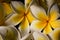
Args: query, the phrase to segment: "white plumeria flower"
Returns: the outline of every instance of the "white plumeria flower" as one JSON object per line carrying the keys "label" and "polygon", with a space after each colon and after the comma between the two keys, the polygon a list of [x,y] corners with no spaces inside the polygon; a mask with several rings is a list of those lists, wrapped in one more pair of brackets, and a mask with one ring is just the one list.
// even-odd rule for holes
{"label": "white plumeria flower", "polygon": [[0,26],[0,34],[3,40],[20,40],[21,39],[20,34],[16,28],[15,27],[7,26]]}
{"label": "white plumeria flower", "polygon": [[60,28],[57,28],[49,34],[52,39],[53,40],[60,40]]}
{"label": "white plumeria flower", "polygon": [[[13,26],[16,26],[17,24],[19,24],[19,28],[18,28],[20,32],[22,37],[23,37],[29,33],[29,25],[35,18],[32,16],[31,12],[29,11],[29,7],[28,8],[25,8],[25,6],[23,5],[24,4],[18,1],[11,1],[11,4],[4,2],[2,3],[2,6],[4,10],[5,18],[4,18],[4,21],[3,21],[4,23],[2,25],[4,24],[5,25],[6,24],[6,25],[13,25]],[[25,3],[27,5],[27,4],[30,4],[30,2],[27,0],[27,1],[24,1],[28,3]],[[3,22],[1,21],[0,23]],[[21,23],[20,25],[19,23]],[[2,20],[3,20],[1,17]],[[30,5],[29,5],[30,6]],[[27,6],[26,7],[27,7]],[[2,12],[2,11],[1,12]],[[3,13],[2,13],[3,14]]]}
{"label": "white plumeria flower", "polygon": [[31,30],[34,31],[42,31],[43,29],[43,33],[48,34],[49,33],[54,29],[59,27],[60,29],[60,18],[58,21],[59,15],[59,10],[57,6],[57,4],[54,4],[50,9],[49,7],[47,13],[41,6],[34,4],[32,4],[30,8],[33,15],[37,20],[33,21],[31,25]]}
{"label": "white plumeria flower", "polygon": [[[0,12],[1,10],[0,17],[1,17],[0,20],[0,25],[4,25],[2,24],[7,25],[14,25],[15,26],[19,24],[19,29],[20,33],[21,31],[21,36],[26,35],[24,34],[29,33],[29,24],[36,18],[34,18],[29,10],[29,6],[28,8],[24,8],[27,6],[24,6],[31,3],[29,2],[32,2],[27,0],[25,2],[25,4],[26,5],[22,5],[24,4],[18,1],[11,1],[11,4],[5,2],[1,3],[0,7],[1,7],[1,9]],[[3,12],[4,10],[4,14]],[[18,23],[22,23],[20,24]],[[2,8],[3,7],[3,10]],[[23,33],[23,34],[22,35],[22,33]],[[1,6],[2,5],[2,7]]]}
{"label": "white plumeria flower", "polygon": [[[29,25],[35,18],[32,15],[29,9],[30,6],[28,8],[25,8],[25,6],[23,5],[24,4],[18,1],[11,1],[11,5],[15,12],[12,16],[10,16],[10,18],[8,20],[7,19],[5,23],[7,23],[7,25],[14,25],[14,26],[16,25],[19,24],[19,28],[18,28],[20,32],[22,37],[25,36],[25,34],[28,34],[29,33]],[[20,23],[20,24],[19,23]]]}
{"label": "white plumeria flower", "polygon": [[18,1],[11,1],[11,6],[13,7],[10,7],[14,10],[14,14],[11,16],[10,17],[8,20],[7,19],[5,23],[9,24],[7,25],[12,25],[10,24],[15,25],[16,25],[20,23],[20,21],[21,23],[24,18],[28,18],[27,19],[29,22],[30,23],[34,20],[33,16],[32,16],[30,11],[29,10],[28,11],[29,7],[25,9],[25,7],[22,2]]}

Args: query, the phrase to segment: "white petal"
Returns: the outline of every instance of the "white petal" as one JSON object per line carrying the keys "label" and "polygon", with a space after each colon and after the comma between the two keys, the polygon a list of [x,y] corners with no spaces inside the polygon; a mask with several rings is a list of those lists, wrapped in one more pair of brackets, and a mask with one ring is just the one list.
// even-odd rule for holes
{"label": "white petal", "polygon": [[15,13],[13,14],[8,18],[7,16],[8,19],[4,22],[8,25],[16,25],[20,23],[23,19],[23,14],[19,14]]}
{"label": "white petal", "polygon": [[38,19],[43,20],[48,20],[48,18],[45,11],[42,7],[35,5],[31,5],[31,7],[30,8],[33,15],[34,16]]}
{"label": "white petal", "polygon": [[44,34],[38,32],[34,32],[33,34],[34,40],[49,40],[49,38]]}
{"label": "white petal", "polygon": [[14,10],[18,13],[24,13],[25,12],[25,8],[22,2],[18,1],[11,1],[11,5]]}
{"label": "white petal", "polygon": [[21,35],[22,37],[29,33],[29,23],[27,18],[25,17],[22,21],[20,25],[19,26],[19,30],[21,33]]}
{"label": "white petal", "polygon": [[21,38],[21,40],[23,40],[27,39],[30,35],[29,32],[28,34]]}
{"label": "white petal", "polygon": [[25,7],[27,8],[31,2],[33,0],[25,0]]}
{"label": "white petal", "polygon": [[53,40],[60,40],[60,28],[57,28],[49,34],[52,39]]}
{"label": "white petal", "polygon": [[42,21],[36,20],[32,22],[30,27],[31,31],[40,31],[45,27],[47,23],[44,21]]}
{"label": "white petal", "polygon": [[51,8],[51,6],[54,2],[54,0],[46,0],[49,8],[50,6]]}
{"label": "white petal", "polygon": [[50,21],[52,21],[56,20],[59,16],[59,9],[57,5],[58,4],[55,4],[51,7],[50,12]]}

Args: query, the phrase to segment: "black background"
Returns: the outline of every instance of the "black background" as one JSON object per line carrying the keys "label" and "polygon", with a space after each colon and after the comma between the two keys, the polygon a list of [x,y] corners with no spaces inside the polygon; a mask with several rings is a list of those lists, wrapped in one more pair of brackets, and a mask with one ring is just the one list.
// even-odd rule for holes
{"label": "black background", "polygon": [[24,3],[24,0],[12,0],[15,1],[20,1]]}

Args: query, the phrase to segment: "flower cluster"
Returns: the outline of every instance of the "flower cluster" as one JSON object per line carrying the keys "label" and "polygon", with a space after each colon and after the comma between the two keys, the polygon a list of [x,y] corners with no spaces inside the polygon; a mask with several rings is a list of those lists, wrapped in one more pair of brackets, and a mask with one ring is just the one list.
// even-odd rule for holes
{"label": "flower cluster", "polygon": [[53,0],[25,0],[25,6],[22,2],[18,1],[13,1],[9,2],[10,0],[6,2],[2,1],[0,3],[0,40],[59,40],[60,38],[59,39],[60,35],[60,16],[59,7],[57,3],[58,2],[56,2]]}

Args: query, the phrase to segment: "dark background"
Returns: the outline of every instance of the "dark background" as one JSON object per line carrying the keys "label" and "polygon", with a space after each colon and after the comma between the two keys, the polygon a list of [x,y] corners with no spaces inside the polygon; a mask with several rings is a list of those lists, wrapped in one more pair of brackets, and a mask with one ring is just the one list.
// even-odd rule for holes
{"label": "dark background", "polygon": [[16,1],[20,1],[24,3],[24,0],[13,0]]}
{"label": "dark background", "polygon": [[10,3],[12,1],[20,1],[24,3],[24,0],[0,0],[0,2],[6,2]]}

